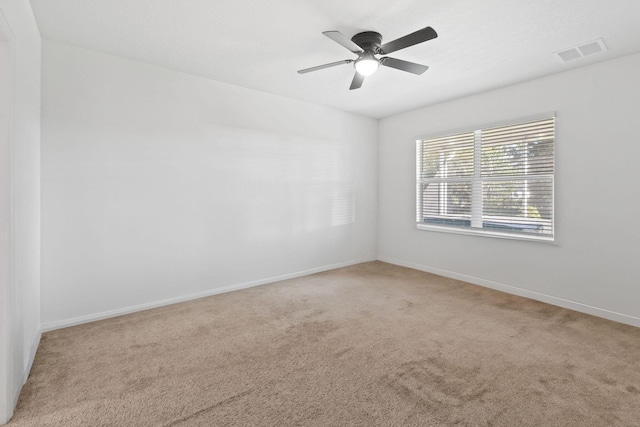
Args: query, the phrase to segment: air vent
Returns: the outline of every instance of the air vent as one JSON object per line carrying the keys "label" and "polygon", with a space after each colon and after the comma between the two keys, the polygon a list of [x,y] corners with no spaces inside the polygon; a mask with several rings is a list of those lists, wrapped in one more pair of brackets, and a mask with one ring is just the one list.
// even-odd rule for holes
{"label": "air vent", "polygon": [[598,39],[581,45],[556,52],[555,53],[563,63],[569,62],[580,58],[592,55],[598,53],[603,52],[608,50],[602,39]]}

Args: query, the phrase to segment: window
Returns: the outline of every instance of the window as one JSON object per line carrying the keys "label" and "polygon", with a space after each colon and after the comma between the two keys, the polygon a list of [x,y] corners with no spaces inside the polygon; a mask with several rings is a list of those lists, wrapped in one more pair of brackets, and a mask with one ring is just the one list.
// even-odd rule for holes
{"label": "window", "polygon": [[543,118],[417,141],[417,222],[420,229],[457,232],[536,240],[554,240],[553,219],[554,157],[555,117],[547,115]]}

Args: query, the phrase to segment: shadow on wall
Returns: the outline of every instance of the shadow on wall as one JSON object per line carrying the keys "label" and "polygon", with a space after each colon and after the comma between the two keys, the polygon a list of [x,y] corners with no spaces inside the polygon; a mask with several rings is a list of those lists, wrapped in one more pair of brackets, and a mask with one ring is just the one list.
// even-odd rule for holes
{"label": "shadow on wall", "polygon": [[251,133],[240,138],[236,135],[228,142],[216,141],[216,159],[210,158],[213,167],[226,169],[221,175],[238,177],[239,195],[243,200],[236,200],[242,208],[242,212],[236,212],[242,219],[245,229],[254,239],[258,236],[270,239],[281,233],[295,235],[355,223],[355,198],[350,167],[350,149],[334,141],[313,141],[289,137],[281,138],[277,135]]}

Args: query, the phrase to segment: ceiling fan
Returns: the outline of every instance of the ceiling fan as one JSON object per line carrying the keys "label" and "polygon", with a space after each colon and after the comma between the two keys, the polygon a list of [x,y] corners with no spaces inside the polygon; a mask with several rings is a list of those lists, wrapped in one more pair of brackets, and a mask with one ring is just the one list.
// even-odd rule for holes
{"label": "ceiling fan", "polygon": [[338,61],[297,71],[302,74],[344,64],[354,63],[356,71],[349,90],[361,88],[365,77],[374,73],[380,65],[389,67],[419,75],[425,72],[428,68],[427,66],[385,56],[377,59],[376,55],[385,55],[438,37],[436,31],[429,26],[419,30],[387,43],[383,44],[381,34],[371,31],[362,32],[355,35],[350,39],[338,31],[324,31],[324,35],[356,54],[359,58]]}

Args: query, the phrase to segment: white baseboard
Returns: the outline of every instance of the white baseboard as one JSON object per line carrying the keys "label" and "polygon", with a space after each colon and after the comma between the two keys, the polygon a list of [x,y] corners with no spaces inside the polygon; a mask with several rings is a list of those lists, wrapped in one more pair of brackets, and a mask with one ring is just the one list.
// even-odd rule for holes
{"label": "white baseboard", "polygon": [[[372,261],[376,259],[362,259],[333,264],[288,274],[212,289],[205,291],[118,309],[64,320],[45,323],[41,325],[41,332],[45,332],[136,312],[205,297],[267,284],[366,262]],[[379,257],[378,260],[462,281],[558,306],[634,326],[640,327],[640,318],[577,302],[513,286],[450,271],[430,266],[387,257]],[[25,382],[31,367],[40,338],[38,332],[37,338],[32,345],[25,371]]]}
{"label": "white baseboard", "polygon": [[42,331],[41,327],[39,327],[29,349],[29,353],[25,355],[24,361],[23,384],[26,383],[33,364],[38,347],[40,342]]}
{"label": "white baseboard", "polygon": [[421,264],[404,261],[386,257],[379,257],[379,260],[385,262],[458,280],[493,289],[507,293],[528,298],[599,317],[630,325],[640,327],[640,318],[624,314],[566,299],[561,298],[492,281]]}
{"label": "white baseboard", "polygon": [[355,260],[323,266],[297,272],[273,277],[216,288],[205,291],[161,300],[104,312],[63,320],[44,323],[41,326],[41,331],[45,332],[109,318],[182,302],[219,294],[253,287],[308,275],[316,273],[335,269],[370,261],[376,261],[376,258],[368,259]]}

